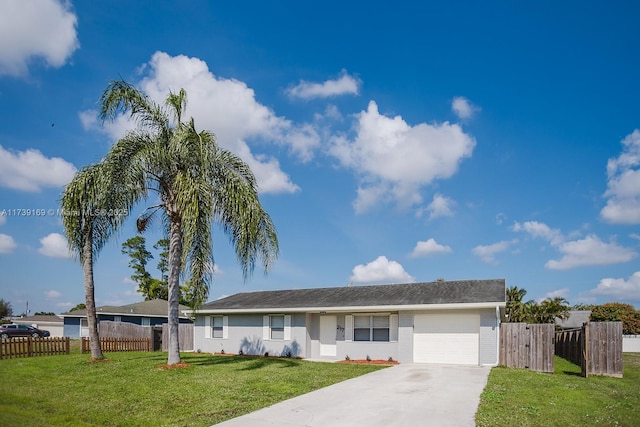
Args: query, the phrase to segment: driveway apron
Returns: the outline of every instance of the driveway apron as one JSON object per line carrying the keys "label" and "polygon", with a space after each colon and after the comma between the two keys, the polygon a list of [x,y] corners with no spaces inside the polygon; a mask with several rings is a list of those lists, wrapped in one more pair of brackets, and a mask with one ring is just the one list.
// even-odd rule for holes
{"label": "driveway apron", "polygon": [[381,427],[396,426],[475,426],[474,418],[479,402],[481,393],[487,382],[490,367],[425,364],[401,364],[348,380],[281,402],[272,406],[227,421],[216,425],[223,427],[280,426],[338,426],[342,427],[353,426]]}

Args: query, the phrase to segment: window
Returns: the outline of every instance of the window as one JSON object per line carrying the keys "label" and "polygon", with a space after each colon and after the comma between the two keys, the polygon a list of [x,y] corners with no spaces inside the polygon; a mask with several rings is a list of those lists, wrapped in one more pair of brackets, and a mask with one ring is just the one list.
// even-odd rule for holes
{"label": "window", "polygon": [[223,338],[223,316],[214,316],[212,319],[212,338]]}
{"label": "window", "polygon": [[270,318],[270,338],[273,340],[284,340],[284,315],[271,315]]}
{"label": "window", "polygon": [[142,320],[142,326],[150,326],[150,321],[151,319],[147,317],[143,317]]}
{"label": "window", "polygon": [[121,322],[122,320],[121,316],[114,316],[114,322]]}
{"label": "window", "polygon": [[390,326],[389,315],[355,315],[353,321],[353,341],[373,341],[388,342],[390,339]]}
{"label": "window", "polygon": [[228,339],[228,316],[222,315],[216,316],[205,316],[205,338]]}
{"label": "window", "polygon": [[277,315],[263,315],[263,340],[267,341],[270,340],[291,340],[291,315],[275,314]]}

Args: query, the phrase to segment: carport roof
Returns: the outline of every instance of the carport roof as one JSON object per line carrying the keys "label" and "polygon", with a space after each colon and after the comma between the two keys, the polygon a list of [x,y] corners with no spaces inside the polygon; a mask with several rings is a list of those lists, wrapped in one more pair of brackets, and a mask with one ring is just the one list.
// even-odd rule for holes
{"label": "carport roof", "polygon": [[403,306],[433,304],[505,303],[505,279],[486,280],[447,281],[367,286],[356,286],[249,292],[235,294],[203,305],[198,311],[277,309],[344,307]]}

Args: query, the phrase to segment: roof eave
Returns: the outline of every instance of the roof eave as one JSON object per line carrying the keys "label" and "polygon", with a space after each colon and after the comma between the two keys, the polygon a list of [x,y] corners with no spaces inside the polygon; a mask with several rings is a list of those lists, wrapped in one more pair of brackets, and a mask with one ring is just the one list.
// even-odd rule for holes
{"label": "roof eave", "polygon": [[355,312],[394,311],[427,310],[460,309],[474,309],[485,308],[506,307],[506,302],[495,301],[495,302],[461,303],[427,304],[395,305],[354,306],[334,307],[336,306],[324,307],[301,307],[289,308],[277,307],[257,308],[235,309],[226,309],[222,308],[218,309],[190,310],[184,312],[197,315],[206,314],[246,314],[269,313],[332,313]]}

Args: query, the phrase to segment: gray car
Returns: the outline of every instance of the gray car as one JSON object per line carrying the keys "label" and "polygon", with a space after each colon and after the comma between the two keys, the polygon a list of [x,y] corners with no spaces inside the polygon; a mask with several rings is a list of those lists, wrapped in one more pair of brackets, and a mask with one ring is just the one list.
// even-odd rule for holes
{"label": "gray car", "polygon": [[12,324],[6,325],[0,325],[0,339],[6,339],[14,337],[31,337],[35,338],[40,337],[49,337],[50,335],[49,331],[39,329],[32,326]]}

